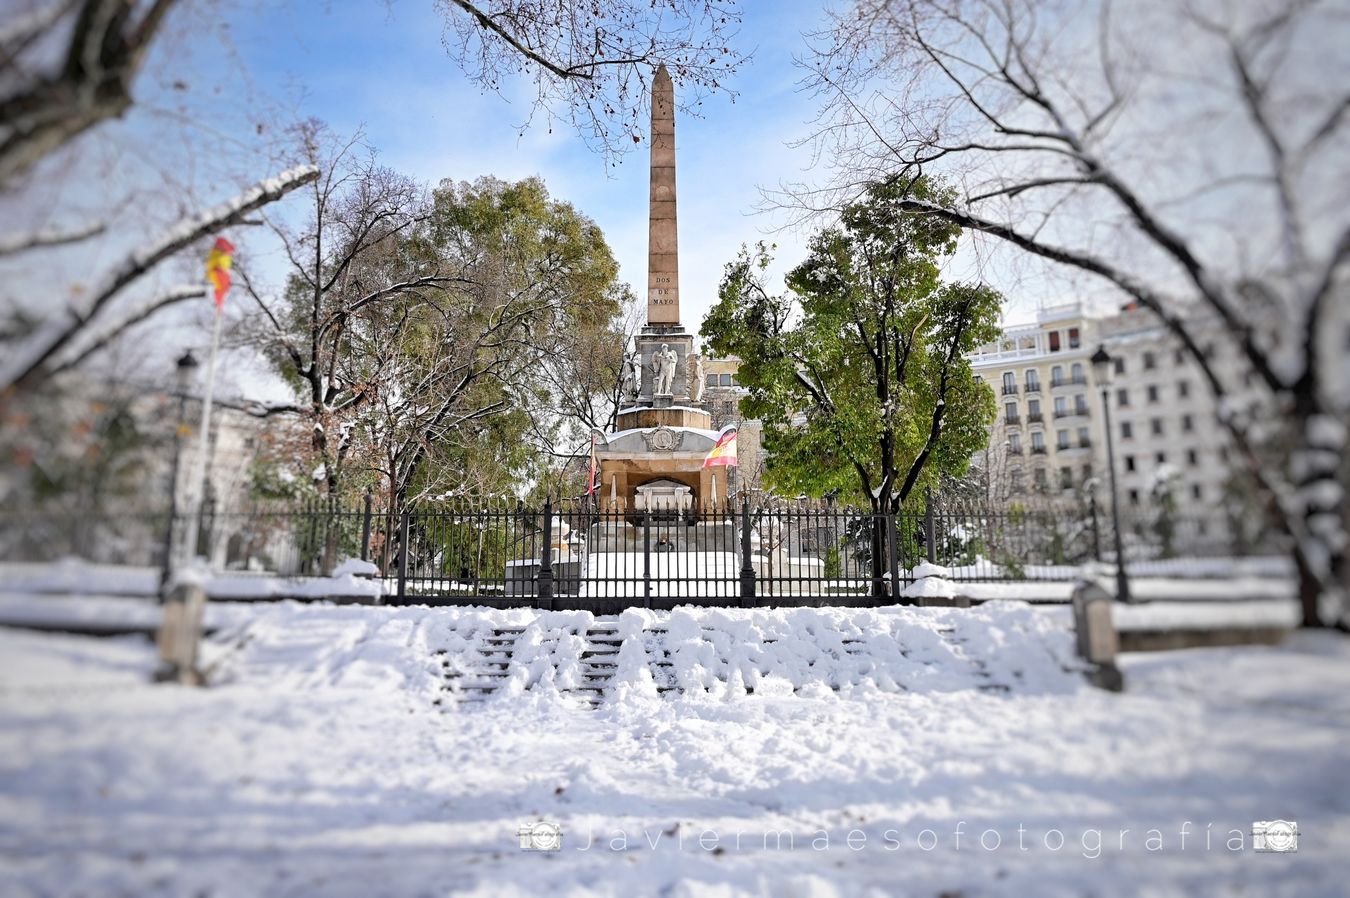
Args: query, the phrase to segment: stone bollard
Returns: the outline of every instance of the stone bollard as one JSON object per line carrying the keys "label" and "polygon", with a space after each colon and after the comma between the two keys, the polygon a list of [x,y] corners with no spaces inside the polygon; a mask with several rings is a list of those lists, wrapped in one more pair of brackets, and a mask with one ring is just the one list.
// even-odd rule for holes
{"label": "stone bollard", "polygon": [[1085,580],[1075,586],[1072,596],[1078,654],[1092,666],[1087,675],[1089,681],[1100,688],[1118,692],[1124,689],[1123,675],[1115,663],[1119,648],[1119,639],[1111,617],[1111,595],[1096,582]]}
{"label": "stone bollard", "polygon": [[161,665],[154,676],[157,682],[175,682],[185,685],[202,685],[203,679],[197,668],[197,661],[206,596],[204,588],[199,583],[180,583],[171,590],[164,605],[164,615],[157,637]]}

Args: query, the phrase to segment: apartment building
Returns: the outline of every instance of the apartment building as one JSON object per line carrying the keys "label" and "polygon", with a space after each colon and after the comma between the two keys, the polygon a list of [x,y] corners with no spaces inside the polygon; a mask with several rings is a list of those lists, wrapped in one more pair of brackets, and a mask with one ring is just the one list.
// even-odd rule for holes
{"label": "apartment building", "polygon": [[[1230,482],[1229,443],[1226,432],[1217,422],[1215,402],[1208,384],[1184,347],[1149,311],[1128,309],[1097,322],[1097,337],[1114,359],[1115,375],[1110,395],[1121,500],[1125,507],[1144,505],[1162,480],[1169,481],[1172,495],[1182,508],[1213,508],[1221,504]],[[1208,360],[1237,405],[1260,405],[1263,401],[1253,378],[1216,322],[1197,316],[1191,323]]]}
{"label": "apartment building", "polygon": [[1077,303],[1042,309],[1034,323],[1006,329],[1000,339],[980,347],[969,357],[977,377],[992,386],[999,401],[999,413],[991,431],[990,448],[975,458],[972,463],[989,474],[992,498],[1003,499],[1022,494],[1073,495],[1105,468],[1103,460],[1100,400],[1092,386],[1090,357],[1097,345],[1096,322],[1085,316]]}
{"label": "apartment building", "polygon": [[[1214,397],[1188,354],[1152,313],[1131,307],[1104,318],[1087,315],[1076,303],[1041,310],[1033,324],[1007,328],[999,340],[981,347],[970,358],[975,374],[992,386],[1002,406],[991,433],[990,448],[972,461],[987,474],[996,498],[1037,493],[1052,496],[1077,496],[1093,477],[1106,478],[1107,458],[1101,390],[1094,382],[1089,358],[1101,344],[1113,358],[1114,374],[1109,396],[1120,499],[1125,509],[1151,506],[1155,492],[1166,488],[1181,508],[1211,510],[1221,503],[1230,480],[1229,449],[1225,432],[1217,424]],[[1260,392],[1218,324],[1198,314],[1190,320],[1207,356],[1237,404],[1261,403]],[[1104,488],[1097,494],[1105,502],[1109,496]]]}

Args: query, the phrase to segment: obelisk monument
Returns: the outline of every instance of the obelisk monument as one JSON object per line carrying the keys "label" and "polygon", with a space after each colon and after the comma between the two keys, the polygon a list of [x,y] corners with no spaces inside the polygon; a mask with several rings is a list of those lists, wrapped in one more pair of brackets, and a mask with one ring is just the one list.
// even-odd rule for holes
{"label": "obelisk monument", "polygon": [[665,67],[660,66],[653,80],[650,178],[648,304],[647,322],[636,337],[637,391],[628,388],[613,433],[596,432],[595,456],[599,465],[603,507],[637,510],[648,500],[698,505],[714,495],[728,496],[725,469],[703,466],[704,459],[716,442],[717,434],[711,430],[711,416],[692,399],[690,378],[700,376],[697,360],[691,360],[695,339],[680,323],[673,83]]}
{"label": "obelisk monument", "polygon": [[635,361],[640,374],[640,390],[620,416],[620,423],[628,427],[674,426],[709,428],[708,413],[692,404],[689,372],[697,367],[689,362],[694,350],[694,338],[680,323],[674,103],[674,86],[664,64],[655,73],[652,91],[650,165],[648,272],[648,320],[636,339],[637,357]]}
{"label": "obelisk monument", "polygon": [[648,267],[648,312],[647,321],[649,325],[679,325],[679,290],[674,103],[673,83],[663,64],[655,74],[652,96]]}

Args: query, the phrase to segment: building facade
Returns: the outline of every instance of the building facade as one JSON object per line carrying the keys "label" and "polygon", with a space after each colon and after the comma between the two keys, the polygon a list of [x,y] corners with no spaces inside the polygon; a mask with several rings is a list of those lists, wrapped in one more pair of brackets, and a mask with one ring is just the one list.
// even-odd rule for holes
{"label": "building facade", "polygon": [[[1132,307],[1106,317],[1088,316],[1076,303],[1041,310],[1033,324],[1007,328],[999,340],[979,348],[970,358],[976,375],[992,387],[1000,401],[999,415],[991,430],[990,448],[972,461],[986,475],[992,498],[1007,499],[1020,495],[1079,496],[1096,489],[1099,501],[1108,502],[1105,420],[1100,386],[1095,385],[1089,358],[1101,344],[1113,358],[1114,374],[1108,396],[1121,504],[1126,510],[1155,507],[1164,494],[1186,511],[1211,512],[1223,504],[1231,474],[1227,433],[1217,424],[1215,399],[1189,354],[1152,313]],[[1192,327],[1234,402],[1250,406],[1262,402],[1249,374],[1217,325],[1197,316]]]}
{"label": "building facade", "polygon": [[1106,469],[1098,456],[1103,436],[1100,401],[1094,398],[1089,358],[1097,346],[1095,322],[1085,316],[1076,304],[1042,310],[1033,324],[1007,328],[999,339],[978,348],[970,357],[975,376],[992,387],[1000,405],[988,448],[973,460],[973,465],[986,475],[990,499],[1002,501],[1024,494],[1075,495]]}

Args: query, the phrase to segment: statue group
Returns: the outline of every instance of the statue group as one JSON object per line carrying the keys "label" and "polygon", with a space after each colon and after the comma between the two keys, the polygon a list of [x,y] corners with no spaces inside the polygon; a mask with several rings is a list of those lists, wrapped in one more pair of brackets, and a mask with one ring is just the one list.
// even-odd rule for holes
{"label": "statue group", "polygon": [[[653,396],[668,397],[673,395],[675,379],[679,368],[679,353],[668,344],[663,343],[660,348],[652,357],[651,383]],[[630,355],[625,357],[621,385],[621,396],[626,401],[636,401],[642,391],[643,370],[638,356]],[[702,399],[705,377],[703,359],[698,354],[691,354],[685,359],[686,392],[691,403],[699,403]]]}

